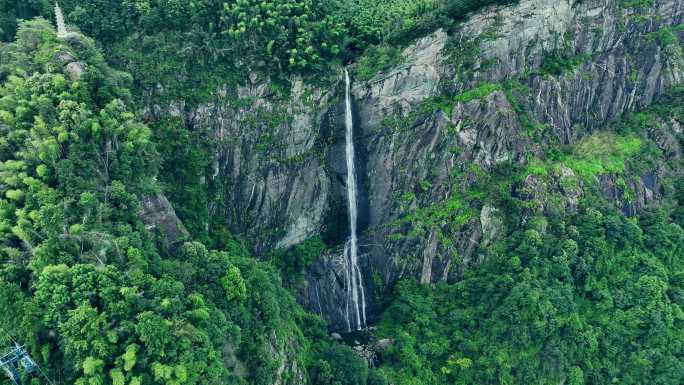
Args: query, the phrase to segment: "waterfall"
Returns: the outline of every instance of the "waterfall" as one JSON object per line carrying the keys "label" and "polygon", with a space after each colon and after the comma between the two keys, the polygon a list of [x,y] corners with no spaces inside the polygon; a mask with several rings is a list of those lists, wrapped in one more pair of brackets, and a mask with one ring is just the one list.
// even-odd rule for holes
{"label": "waterfall", "polygon": [[[348,72],[345,68],[345,97],[346,161],[347,175],[346,179],[349,223],[350,227],[350,236],[344,247],[345,264],[346,304],[346,318],[348,330],[360,330],[366,326],[366,306],[363,282],[361,271],[358,265],[358,254],[357,221],[358,209],[357,188],[354,156],[355,152],[353,139],[353,120],[350,91],[350,80]],[[351,318],[353,315],[353,323]]]}

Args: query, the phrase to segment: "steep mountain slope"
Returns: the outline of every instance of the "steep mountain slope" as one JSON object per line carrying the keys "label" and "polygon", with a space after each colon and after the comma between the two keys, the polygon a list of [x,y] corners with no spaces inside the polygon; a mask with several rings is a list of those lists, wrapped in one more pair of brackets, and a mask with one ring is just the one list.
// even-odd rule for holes
{"label": "steep mountain slope", "polygon": [[[497,208],[485,199],[467,197],[470,187],[499,164],[527,164],[557,156],[626,111],[635,111],[652,103],[654,98],[681,83],[684,69],[681,45],[684,10],[680,1],[655,1],[651,4],[616,1],[555,2],[537,0],[483,10],[452,32],[438,31],[404,48],[396,64],[366,80],[356,80],[353,84],[357,145],[363,189],[361,201],[362,228],[367,231],[362,243],[362,263],[368,292],[380,291],[402,277],[414,276],[424,282],[456,279],[466,263],[477,258],[476,249],[496,216]],[[297,80],[287,93],[273,92],[273,85],[254,74],[246,86],[216,96],[216,102],[188,112],[184,119],[214,132],[219,140],[213,175],[225,188],[219,199],[233,203],[211,213],[226,218],[231,231],[247,235],[258,253],[291,246],[320,235],[334,250],[310,268],[301,298],[309,309],[322,312],[338,328],[342,328],[340,249],[346,230],[343,106],[341,82],[331,88],[309,85]],[[625,211],[632,212],[658,198],[662,175],[668,172],[666,164],[625,179],[638,197]],[[372,58],[351,66],[366,77]],[[608,174],[601,178],[606,190],[614,183]],[[591,141],[611,140],[609,136],[595,135]],[[578,174],[571,167],[562,172]]]}
{"label": "steep mountain slope", "polygon": [[[21,378],[43,384],[49,378],[62,383],[157,384],[297,384],[306,383],[317,367],[327,368],[321,379],[344,364],[365,381],[369,370],[349,347],[332,343],[326,334],[324,321],[303,311],[289,292],[282,287],[278,272],[270,264],[259,262],[236,240],[227,238],[221,250],[208,250],[201,242],[192,242],[156,182],[159,158],[151,129],[137,118],[129,89],[131,77],[108,66],[92,40],[74,31],[60,38],[47,20],[37,19],[20,23],[16,41],[1,47],[0,85],[0,234],[0,350],[5,351],[13,341],[20,341],[43,370]],[[0,383],[9,384],[9,378],[2,377]]]}

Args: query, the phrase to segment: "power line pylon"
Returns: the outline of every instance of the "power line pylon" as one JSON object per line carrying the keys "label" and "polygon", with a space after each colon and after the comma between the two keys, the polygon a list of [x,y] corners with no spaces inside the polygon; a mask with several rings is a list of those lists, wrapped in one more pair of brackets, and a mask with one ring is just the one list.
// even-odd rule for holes
{"label": "power line pylon", "polygon": [[22,385],[20,374],[22,373],[29,374],[37,370],[38,368],[35,362],[31,358],[24,348],[24,347],[15,342],[13,347],[7,352],[0,357],[0,367],[5,370],[6,373],[15,385]]}

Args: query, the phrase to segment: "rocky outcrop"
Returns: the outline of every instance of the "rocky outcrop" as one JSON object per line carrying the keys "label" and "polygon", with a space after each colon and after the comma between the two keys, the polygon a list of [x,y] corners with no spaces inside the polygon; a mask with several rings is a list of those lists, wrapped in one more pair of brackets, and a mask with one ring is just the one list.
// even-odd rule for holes
{"label": "rocky outcrop", "polygon": [[164,243],[168,246],[176,245],[180,242],[187,240],[189,235],[183,224],[177,216],[173,208],[166,197],[159,193],[158,195],[145,197],[141,201],[141,208],[140,217],[150,232],[159,234]]}
{"label": "rocky outcrop", "polygon": [[79,61],[69,52],[65,51],[60,51],[56,56],[57,62],[61,63],[64,67],[66,73],[73,82],[81,78],[81,76],[86,72],[87,66],[83,62]]}
{"label": "rocky outcrop", "polygon": [[[410,276],[426,282],[457,279],[464,267],[479,260],[478,247],[490,243],[505,230],[494,206],[469,205],[463,192],[484,175],[508,163],[520,164],[545,154],[547,144],[575,144],[621,114],[649,105],[657,96],[684,80],[683,33],[676,26],[684,23],[684,4],[678,0],[654,0],[647,6],[632,9],[619,0],[523,0],[514,5],[483,9],[450,33],[439,30],[403,50],[401,63],[365,82],[353,83],[355,131],[361,199],[360,206],[361,258],[371,321],[382,295],[398,278]],[[307,86],[295,79],[290,91],[284,94],[266,80],[252,77],[247,86],[217,93],[215,102],[193,111],[177,108],[191,124],[211,128],[219,140],[213,177],[226,186],[222,199],[231,203],[225,211],[216,210],[211,214],[225,216],[233,231],[251,239],[257,254],[276,248],[285,248],[320,234],[333,249],[310,267],[299,300],[311,310],[326,316],[334,329],[344,329],[344,285],[341,250],[346,228],[344,141],[340,83],[327,87]],[[657,198],[663,170],[651,170],[625,186],[605,175],[600,183],[609,199],[619,200],[624,195],[619,189],[629,188],[637,193],[623,208],[630,214]],[[552,182],[544,186],[531,174],[521,187],[521,193],[539,197],[548,188],[564,196],[566,209],[577,207],[582,190],[571,168],[558,168],[549,177]],[[458,227],[445,228],[439,221],[425,228],[413,229],[411,216],[441,212],[442,207],[463,219]],[[653,138],[666,151],[679,152],[676,141],[666,132],[653,132]]]}
{"label": "rocky outcrop", "polygon": [[70,79],[74,81],[80,79],[83,74],[86,70],[86,67],[84,63],[78,62],[72,62],[68,64],[67,64],[65,68],[66,73],[69,75]]}
{"label": "rocky outcrop", "polygon": [[302,366],[303,365],[296,356],[301,349],[294,341],[279,341],[275,331],[273,331],[266,346],[268,351],[277,362],[277,368],[275,373],[275,377],[272,382],[273,385],[297,385],[306,383],[305,370]]}

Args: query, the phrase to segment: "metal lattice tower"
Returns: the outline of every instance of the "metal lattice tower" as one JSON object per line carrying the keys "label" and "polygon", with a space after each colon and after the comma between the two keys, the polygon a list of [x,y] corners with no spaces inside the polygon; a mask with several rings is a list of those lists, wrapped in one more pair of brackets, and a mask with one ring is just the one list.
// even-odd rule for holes
{"label": "metal lattice tower", "polygon": [[[15,340],[12,333],[9,333],[0,325],[0,369],[3,369],[14,385],[22,385],[21,378],[30,376],[34,379],[41,378],[46,385],[55,385],[51,378],[47,376],[40,366],[32,359],[24,347]],[[3,346],[11,346],[7,349],[3,349]]]}
{"label": "metal lattice tower", "polygon": [[55,4],[55,9],[54,9],[57,28],[57,37],[62,38],[66,37],[67,33],[66,27],[65,25],[63,13],[60,7],[56,1]]}
{"label": "metal lattice tower", "polygon": [[13,347],[11,347],[9,351],[0,356],[0,365],[15,385],[22,385],[20,375],[22,373],[29,374],[37,370],[38,368],[36,364],[31,358],[24,348],[24,347],[15,342]]}

